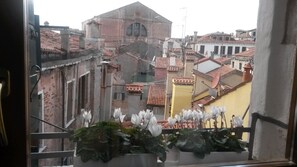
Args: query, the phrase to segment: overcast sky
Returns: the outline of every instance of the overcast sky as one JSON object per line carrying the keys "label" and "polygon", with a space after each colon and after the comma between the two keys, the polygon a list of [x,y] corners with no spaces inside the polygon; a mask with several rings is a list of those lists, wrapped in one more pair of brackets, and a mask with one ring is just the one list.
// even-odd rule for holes
{"label": "overcast sky", "polygon": [[[198,35],[202,35],[218,31],[228,33],[234,33],[236,29],[242,29],[247,30],[256,28],[259,0],[138,0],[143,4],[169,20],[172,21],[172,37],[182,37],[186,35],[193,35],[194,31],[198,31]],[[40,16],[40,24],[42,24],[46,21],[55,26],[69,26],[69,27],[81,30],[81,22],[101,14],[135,2],[137,0],[59,0],[34,0],[34,13]]]}

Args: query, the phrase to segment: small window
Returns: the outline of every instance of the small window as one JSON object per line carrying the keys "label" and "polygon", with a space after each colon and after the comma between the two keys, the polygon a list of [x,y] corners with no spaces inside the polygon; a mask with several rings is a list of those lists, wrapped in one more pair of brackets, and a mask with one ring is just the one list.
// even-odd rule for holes
{"label": "small window", "polygon": [[228,46],[228,50],[227,53],[228,55],[232,55],[233,47],[232,46]]}
{"label": "small window", "polygon": [[234,61],[232,61],[232,68],[234,68]]}
{"label": "small window", "polygon": [[65,127],[68,127],[71,123],[71,122],[74,118],[74,103],[75,97],[74,80],[70,81],[68,81],[66,87],[66,114],[64,118],[65,118]]}
{"label": "small window", "polygon": [[235,47],[235,54],[240,52],[240,47]]}
{"label": "small window", "polygon": [[199,53],[204,54],[205,47],[206,46],[202,45],[201,44]]}
{"label": "small window", "polygon": [[113,95],[113,99],[116,100],[123,100],[121,101],[125,100],[125,93],[119,92],[115,92]]}
{"label": "small window", "polygon": [[78,106],[79,104],[78,110],[78,114],[80,114],[81,109],[87,109],[89,101],[89,86],[90,88],[89,83],[90,85],[89,78],[89,73],[84,75],[79,78],[78,93]]}
{"label": "small window", "polygon": [[225,46],[221,46],[220,54],[223,55],[225,54]]}
{"label": "small window", "polygon": [[239,63],[239,70],[242,70],[242,63]]}
{"label": "small window", "polygon": [[246,47],[242,47],[242,52],[246,51]]}
{"label": "small window", "polygon": [[218,52],[219,46],[214,46],[214,54],[218,54]]}

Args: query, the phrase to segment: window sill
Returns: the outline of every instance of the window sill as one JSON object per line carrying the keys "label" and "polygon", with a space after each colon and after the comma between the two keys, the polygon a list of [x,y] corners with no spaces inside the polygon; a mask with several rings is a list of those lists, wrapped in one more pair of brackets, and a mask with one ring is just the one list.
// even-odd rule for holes
{"label": "window sill", "polygon": [[[199,167],[213,167],[224,166],[228,166],[233,167],[231,166],[238,167],[265,167],[280,166],[284,167],[288,166],[292,167],[293,166],[297,166],[294,162],[286,160],[280,161],[264,161],[251,160],[247,161],[242,161],[226,163],[219,163],[203,164],[199,164]],[[181,165],[183,166],[178,166],[181,167],[197,167],[197,165]]]}

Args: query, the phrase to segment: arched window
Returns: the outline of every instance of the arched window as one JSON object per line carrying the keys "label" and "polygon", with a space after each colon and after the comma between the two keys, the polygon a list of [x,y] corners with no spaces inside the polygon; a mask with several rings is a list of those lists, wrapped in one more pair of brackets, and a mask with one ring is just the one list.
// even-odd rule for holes
{"label": "arched window", "polygon": [[146,37],[147,35],[147,30],[145,26],[143,24],[139,23],[135,22],[137,23],[134,23],[129,26],[128,27],[126,30],[126,35],[129,36],[133,36],[137,37],[139,36]]}

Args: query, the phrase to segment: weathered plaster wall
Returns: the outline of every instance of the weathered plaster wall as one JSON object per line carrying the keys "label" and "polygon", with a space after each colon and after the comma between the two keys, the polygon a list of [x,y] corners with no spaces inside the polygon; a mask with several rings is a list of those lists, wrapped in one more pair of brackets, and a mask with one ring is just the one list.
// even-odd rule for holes
{"label": "weathered plaster wall", "polygon": [[[295,63],[295,52],[296,46],[292,44],[282,43],[285,31],[285,23],[286,9],[288,0],[279,1],[277,0],[260,0],[257,30],[257,37],[256,46],[254,76],[252,85],[251,100],[251,105],[250,112],[252,113],[257,112],[266,116],[268,116],[286,123],[288,123],[289,110],[292,91],[292,83]],[[264,160],[276,160],[285,158],[285,152],[287,131],[275,125],[259,120],[256,126],[254,149],[253,155],[255,159]],[[294,18],[297,18],[295,14]]]}

